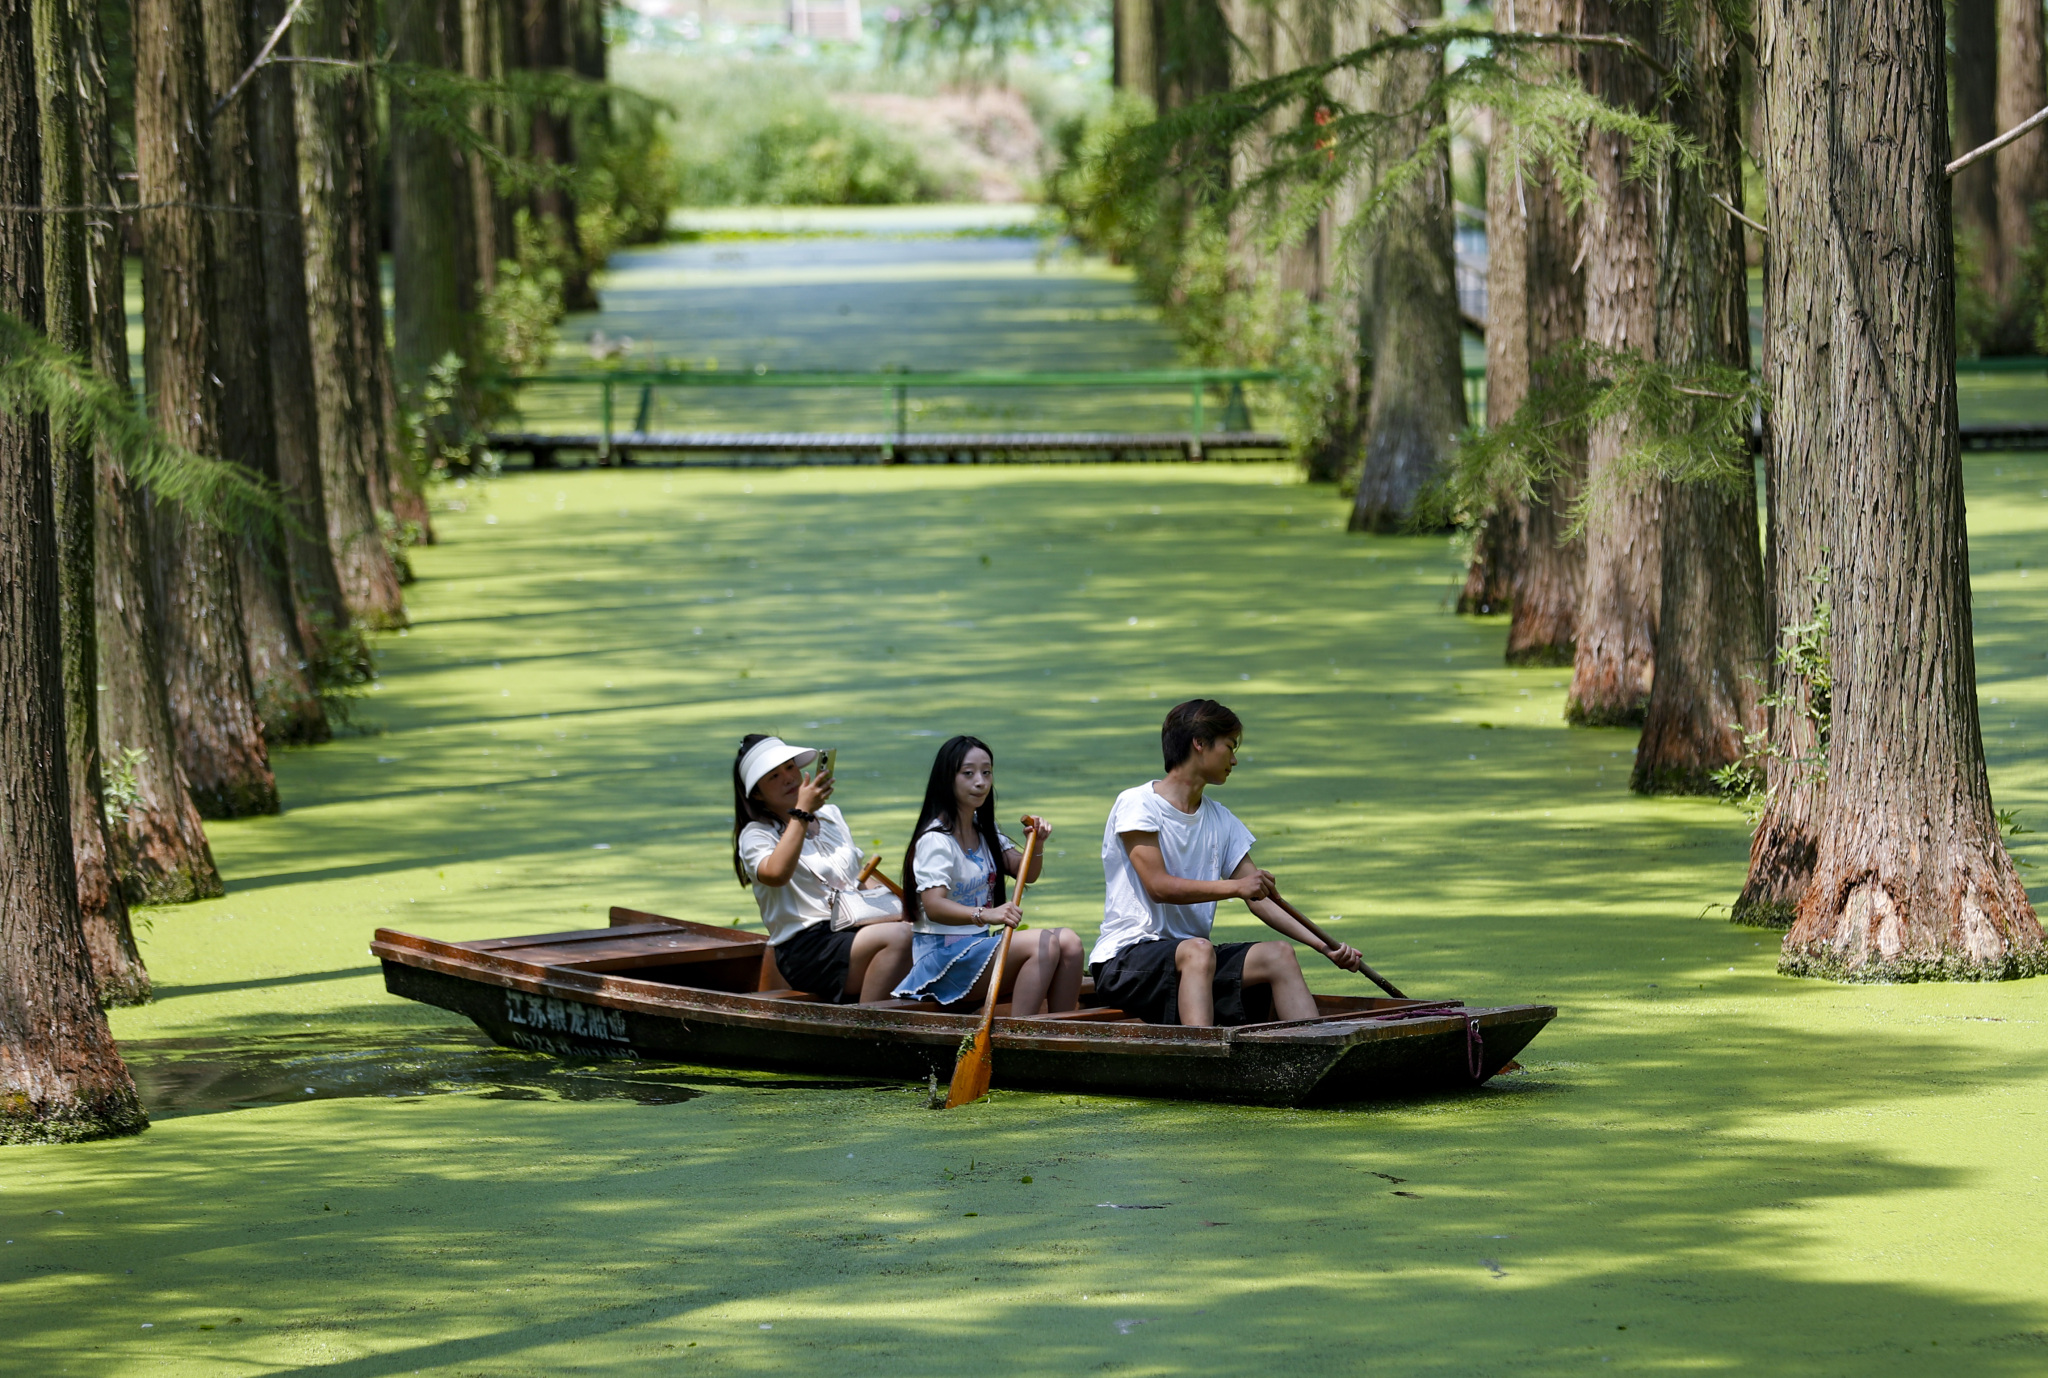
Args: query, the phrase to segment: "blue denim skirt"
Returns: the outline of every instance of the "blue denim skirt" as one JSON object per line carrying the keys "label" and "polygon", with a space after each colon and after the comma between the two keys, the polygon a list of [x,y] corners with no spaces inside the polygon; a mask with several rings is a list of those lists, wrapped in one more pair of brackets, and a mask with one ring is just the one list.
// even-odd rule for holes
{"label": "blue denim skirt", "polygon": [[956,934],[913,934],[913,967],[892,993],[899,998],[932,999],[948,1005],[965,998],[994,957],[1000,941],[999,934],[985,932]]}

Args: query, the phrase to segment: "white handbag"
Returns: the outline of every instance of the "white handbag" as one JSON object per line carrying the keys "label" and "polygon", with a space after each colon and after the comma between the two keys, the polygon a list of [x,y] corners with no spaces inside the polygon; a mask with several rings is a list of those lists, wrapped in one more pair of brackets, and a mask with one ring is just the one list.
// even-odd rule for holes
{"label": "white handbag", "polygon": [[831,890],[830,924],[833,931],[843,931],[871,921],[897,919],[902,917],[902,902],[886,887],[872,886],[865,888],[835,888]]}

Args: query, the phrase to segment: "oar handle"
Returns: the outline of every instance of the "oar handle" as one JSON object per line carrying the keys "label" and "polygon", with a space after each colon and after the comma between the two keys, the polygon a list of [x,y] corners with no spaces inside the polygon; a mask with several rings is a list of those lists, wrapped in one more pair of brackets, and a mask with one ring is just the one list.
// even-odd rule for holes
{"label": "oar handle", "polygon": [[899,899],[903,897],[902,889],[884,873],[880,871],[881,859],[880,853],[868,858],[860,873],[857,882],[857,888],[864,888],[871,878],[879,880],[881,884]]}
{"label": "oar handle", "polygon": [[[1014,926],[1005,925],[1000,940],[982,1013],[981,1030],[985,1033],[991,1028],[1005,970],[1010,943],[1015,931]],[[1011,902],[1021,908],[1039,841],[1037,830],[1029,828],[1027,821],[1027,839],[1019,866],[1016,890]]]}
{"label": "oar handle", "polygon": [[[1322,929],[1276,891],[1270,896],[1275,903],[1322,942],[1333,948],[1340,945]],[[1394,999],[1408,999],[1405,995],[1361,959],[1359,970]]]}

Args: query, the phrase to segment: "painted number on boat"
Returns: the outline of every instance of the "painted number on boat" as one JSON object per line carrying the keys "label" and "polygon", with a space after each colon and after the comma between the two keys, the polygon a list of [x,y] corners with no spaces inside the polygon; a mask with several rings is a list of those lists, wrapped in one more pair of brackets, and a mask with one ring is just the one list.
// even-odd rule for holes
{"label": "painted number on boat", "polygon": [[556,998],[509,990],[505,994],[507,1021],[514,1026],[543,1033],[559,1033],[581,1038],[624,1045],[630,1042],[624,1012]]}

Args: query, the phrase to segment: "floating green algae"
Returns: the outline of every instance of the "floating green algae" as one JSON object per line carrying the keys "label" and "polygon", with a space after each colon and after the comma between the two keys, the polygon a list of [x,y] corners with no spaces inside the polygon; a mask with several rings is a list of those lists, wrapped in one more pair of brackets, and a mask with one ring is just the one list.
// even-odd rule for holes
{"label": "floating green algae", "polygon": [[[2041,984],[1845,988],[1775,976],[1775,939],[1723,921],[1746,857],[1743,820],[1725,805],[1626,794],[1631,733],[1564,728],[1562,674],[1500,666],[1501,624],[1446,612],[1458,567],[1443,539],[1347,537],[1339,501],[1273,465],[523,475],[460,491],[412,591],[416,627],[381,639],[383,678],[358,715],[377,731],[278,758],[287,813],[212,828],[229,895],[151,914],[143,940],[162,998],[113,1017],[145,1077],[222,1066],[272,1081],[167,1104],[141,1139],[0,1156],[0,1370],[42,1374],[760,1372],[1514,1372],[2037,1373],[2048,1347],[2038,1149],[2048,1049]],[[612,902],[715,921],[753,920],[727,857],[729,757],[741,731],[774,730],[841,750],[838,803],[894,857],[937,741],[965,729],[994,743],[1004,809],[1044,811],[1057,827],[1037,920],[1095,930],[1101,819],[1114,792],[1153,773],[1162,709],[1196,692],[1224,697],[1249,723],[1243,766],[1224,792],[1295,899],[1412,992],[1560,1005],[1516,1074],[1471,1095],[1341,1110],[1281,1111],[1003,1092],[960,1113],[925,1110],[925,1090],[646,1066],[572,1067],[491,1049],[441,1011],[387,997],[364,946],[378,924],[456,939],[600,924]],[[1985,719],[1999,804],[2042,812],[2043,635],[2031,536],[2048,512],[2038,456],[1969,460]],[[565,1091],[591,1075],[678,1088],[666,1105],[613,1086],[586,1100]],[[1319,989],[1365,986],[1309,959]]]}

